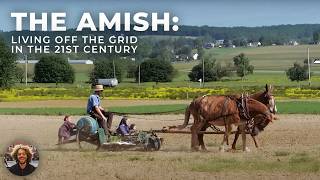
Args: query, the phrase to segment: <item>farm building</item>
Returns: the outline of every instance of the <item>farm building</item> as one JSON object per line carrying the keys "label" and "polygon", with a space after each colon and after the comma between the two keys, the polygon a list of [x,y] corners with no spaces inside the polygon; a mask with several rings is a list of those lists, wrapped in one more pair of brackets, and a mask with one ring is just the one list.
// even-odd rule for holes
{"label": "farm building", "polygon": [[262,43],[260,42],[251,42],[247,44],[247,47],[258,47],[262,46]]}
{"label": "farm building", "polygon": [[[91,60],[72,60],[68,59],[69,64],[86,64],[90,65],[88,64],[93,64],[93,61]],[[39,60],[27,60],[27,63],[30,64],[35,64],[39,62]],[[17,60],[16,62],[19,64],[24,64],[25,62],[25,60]]]}
{"label": "farm building", "polygon": [[209,49],[216,47],[215,46],[215,44],[213,43],[206,43],[204,46],[204,48]]}
{"label": "farm building", "polygon": [[91,60],[72,60],[68,59],[69,64],[93,64],[93,61]]}

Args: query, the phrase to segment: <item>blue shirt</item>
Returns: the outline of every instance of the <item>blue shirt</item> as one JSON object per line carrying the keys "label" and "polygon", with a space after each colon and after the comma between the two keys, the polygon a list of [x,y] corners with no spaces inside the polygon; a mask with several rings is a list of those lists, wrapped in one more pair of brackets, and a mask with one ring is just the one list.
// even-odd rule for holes
{"label": "blue shirt", "polygon": [[129,127],[125,124],[122,124],[118,127],[117,132],[118,134],[125,135],[129,135],[130,129],[129,131]]}
{"label": "blue shirt", "polygon": [[87,113],[90,114],[95,106],[100,106],[100,97],[98,95],[94,94],[90,95],[90,96],[88,100],[87,107]]}

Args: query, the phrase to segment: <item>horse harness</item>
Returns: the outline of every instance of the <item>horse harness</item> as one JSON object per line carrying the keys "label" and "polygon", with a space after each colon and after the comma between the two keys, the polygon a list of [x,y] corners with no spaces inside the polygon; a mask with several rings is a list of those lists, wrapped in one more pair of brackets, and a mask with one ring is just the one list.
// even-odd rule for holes
{"label": "horse harness", "polygon": [[[250,114],[249,113],[250,111],[248,105],[248,99],[251,98],[247,95],[242,94],[240,98],[240,99],[234,96],[224,96],[226,97],[224,101],[220,116],[216,117],[215,117],[213,121],[215,120],[223,117],[225,125],[226,125],[226,117],[233,114],[226,114],[226,110],[229,100],[233,100],[236,102],[238,110],[239,110],[239,115],[241,119],[245,119],[246,121],[246,131],[251,133],[253,131],[254,125],[254,118],[251,118]],[[221,131],[219,128],[211,124],[210,123],[210,127],[214,130],[219,131]],[[266,116],[272,113],[269,110],[262,114]],[[205,96],[207,95],[203,96],[202,97],[201,101]]]}
{"label": "horse harness", "polygon": [[240,100],[236,100],[237,105],[239,112],[240,117],[247,120],[250,120],[251,118],[249,114],[248,101],[248,97],[247,95],[245,96],[242,94],[240,98]]}
{"label": "horse harness", "polygon": [[[248,105],[248,98],[250,98],[246,95],[242,94],[240,98],[240,99],[235,98],[237,97],[231,96],[226,96],[226,98],[223,104],[223,107],[221,111],[221,116],[219,117],[224,117],[224,120],[225,126],[227,125],[226,120],[226,118],[229,114],[224,115],[225,109],[226,111],[228,101],[231,100],[235,100],[237,107],[239,111],[239,115],[241,119],[246,119],[246,130],[250,132],[252,131],[254,124],[254,119],[250,117]],[[219,129],[213,125],[211,125],[215,127],[210,127],[213,129]]]}
{"label": "horse harness", "polygon": [[[216,117],[211,121],[213,121],[220,118],[224,118],[224,122],[226,126],[226,120],[227,116],[229,116],[233,114],[226,114],[226,111],[228,103],[230,100],[234,100],[236,103],[239,113],[240,118],[242,119],[246,119],[246,128],[250,133],[252,130],[254,125],[254,121],[253,118],[250,117],[249,112],[250,112],[248,106],[248,98],[250,98],[246,95],[242,94],[240,98],[241,99],[239,99],[234,96],[225,96],[225,100],[224,100],[222,109],[221,110],[220,116]],[[218,131],[222,131],[220,129],[215,126],[211,124],[210,123],[210,127],[214,130]],[[201,97],[203,98],[199,101],[202,101],[206,96],[207,95]],[[201,118],[204,119],[204,117]],[[200,114],[202,114],[201,112]]]}

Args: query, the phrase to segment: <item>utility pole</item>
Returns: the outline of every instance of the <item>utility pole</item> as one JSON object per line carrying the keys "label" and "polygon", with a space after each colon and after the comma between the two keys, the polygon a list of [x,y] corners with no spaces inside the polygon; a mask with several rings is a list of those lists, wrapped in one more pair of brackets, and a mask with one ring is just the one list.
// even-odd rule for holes
{"label": "utility pole", "polygon": [[243,79],[245,79],[246,68],[245,64],[245,60],[243,58],[243,76],[244,74]]}
{"label": "utility pole", "polygon": [[115,67],[114,58],[113,61],[113,77],[116,78]]}
{"label": "utility pole", "polygon": [[308,66],[308,72],[309,86],[311,86],[311,73],[310,62],[309,49],[310,48],[307,48],[307,52]]}
{"label": "utility pole", "polygon": [[204,87],[204,82],[205,82],[204,78],[205,74],[204,62],[204,58],[202,61],[203,61],[202,66],[203,64],[202,71],[202,87]]}
{"label": "utility pole", "polygon": [[25,84],[27,87],[28,79],[27,75],[28,71],[28,64],[27,55],[24,55],[25,61]]}
{"label": "utility pole", "polygon": [[140,63],[138,66],[138,84],[140,87]]}

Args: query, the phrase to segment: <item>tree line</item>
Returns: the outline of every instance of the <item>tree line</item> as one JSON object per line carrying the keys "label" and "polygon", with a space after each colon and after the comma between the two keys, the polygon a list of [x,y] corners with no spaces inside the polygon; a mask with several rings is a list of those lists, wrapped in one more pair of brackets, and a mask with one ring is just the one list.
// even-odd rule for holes
{"label": "tree line", "polygon": [[79,36],[91,34],[94,35],[133,35],[137,36],[156,35],[181,36],[203,37],[207,36],[208,37],[216,40],[221,39],[238,40],[245,39],[248,41],[256,41],[263,40],[267,43],[278,43],[288,41],[295,40],[299,41],[303,43],[308,43],[313,42],[313,34],[320,30],[320,24],[299,24],[295,25],[275,25],[271,26],[249,27],[221,27],[199,26],[179,25],[179,31],[175,32],[167,31],[163,31],[163,28],[159,27],[159,30],[155,32],[150,29],[143,32],[137,32],[135,31],[127,32],[122,28],[123,31],[116,31],[113,29],[103,32],[92,32],[87,29],[82,30],[84,31],[77,32],[73,29],[69,29],[64,32],[43,32],[39,31],[31,32],[26,30],[19,32],[14,31],[6,32],[0,32],[3,37],[9,42],[11,35],[48,35],[53,37],[57,35],[79,35]]}

